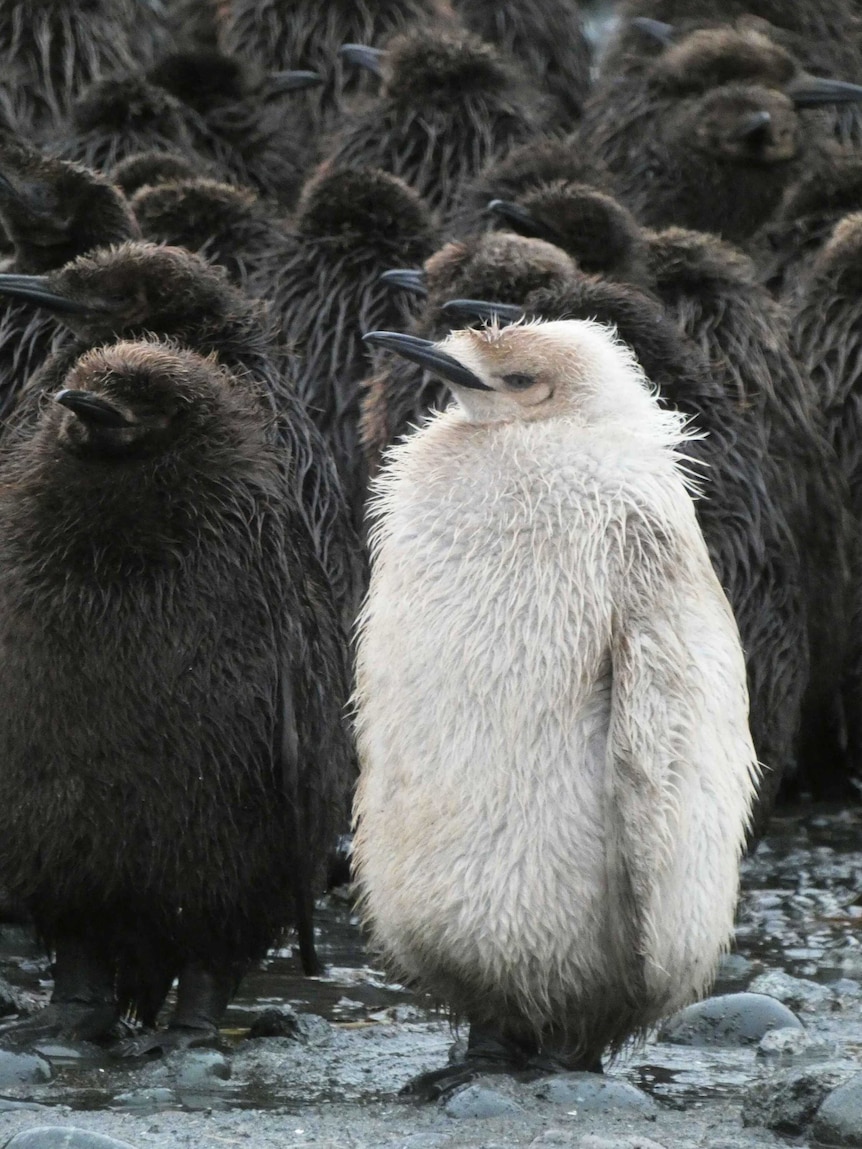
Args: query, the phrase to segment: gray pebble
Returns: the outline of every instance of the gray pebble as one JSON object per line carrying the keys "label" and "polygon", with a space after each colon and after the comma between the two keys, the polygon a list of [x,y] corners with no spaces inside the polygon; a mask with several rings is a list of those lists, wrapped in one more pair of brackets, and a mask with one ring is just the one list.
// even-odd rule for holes
{"label": "gray pebble", "polygon": [[17,1134],[5,1143],[4,1149],[134,1149],[128,1143],[109,1136],[78,1128],[57,1126],[34,1127]]}
{"label": "gray pebble", "polygon": [[661,1028],[657,1039],[672,1044],[694,1046],[735,1046],[757,1044],[768,1031],[783,1028],[802,1028],[802,1023],[786,1006],[772,997],[757,993],[742,993],[712,997],[688,1007],[668,1019]]}
{"label": "gray pebble", "polygon": [[135,1109],[155,1105],[165,1105],[177,1102],[177,1097],[172,1089],[160,1087],[153,1087],[134,1090],[116,1095],[113,1100],[113,1106]]}
{"label": "gray pebble", "polygon": [[522,1113],[522,1107],[509,1097],[482,1084],[477,1083],[458,1090],[444,1103],[443,1110],[450,1118],[463,1119],[486,1118]]}
{"label": "gray pebble", "polygon": [[658,1108],[653,1099],[630,1083],[592,1073],[582,1072],[561,1074],[542,1079],[535,1083],[535,1095],[539,1098],[583,1112],[633,1111],[644,1113],[654,1113]]}
{"label": "gray pebble", "polygon": [[21,1084],[37,1084],[51,1081],[52,1071],[49,1063],[41,1057],[30,1054],[0,1050],[0,1088]]}
{"label": "gray pebble", "polygon": [[257,1015],[250,1027],[248,1037],[253,1039],[269,1037],[290,1037],[299,1039],[299,1019],[295,1010],[290,1005],[278,1008],[270,1008]]}
{"label": "gray pebble", "polygon": [[824,1043],[816,1041],[803,1028],[787,1027],[771,1030],[766,1033],[759,1042],[757,1049],[757,1057],[767,1059],[788,1059],[808,1053],[819,1048],[825,1050]]}
{"label": "gray pebble", "polygon": [[399,1143],[398,1149],[447,1149],[452,1145],[452,1141],[450,1137],[432,1133],[423,1133],[414,1134],[410,1136],[404,1141]]}
{"label": "gray pebble", "polygon": [[862,1074],[858,1074],[834,1090],[822,1104],[815,1118],[812,1132],[816,1139],[830,1145],[849,1146],[862,1149]]}
{"label": "gray pebble", "polygon": [[8,1098],[0,1098],[0,1112],[12,1112],[18,1110],[43,1110],[49,1107],[35,1102],[18,1101]]}
{"label": "gray pebble", "polygon": [[226,1057],[216,1050],[197,1050],[176,1055],[176,1060],[171,1068],[175,1069],[175,1083],[177,1088],[192,1089],[211,1087],[229,1079],[231,1075],[231,1067]]}
{"label": "gray pebble", "polygon": [[850,1062],[832,1062],[823,1065],[783,1071],[750,1087],[746,1094],[743,1105],[743,1124],[747,1126],[763,1126],[783,1134],[799,1134],[804,1132],[824,1100],[837,1086],[842,1085],[852,1077],[857,1067]]}
{"label": "gray pebble", "polygon": [[30,1012],[23,994],[3,978],[0,978],[0,1017],[5,1017],[17,1014],[24,1014]]}
{"label": "gray pebble", "polygon": [[617,1138],[606,1138],[592,1134],[588,1134],[581,1139],[578,1145],[578,1149],[665,1149],[660,1144],[648,1138],[639,1136],[629,1136]]}
{"label": "gray pebble", "polygon": [[760,975],[751,982],[748,990],[753,993],[765,994],[783,1003],[793,1010],[812,1011],[829,1007],[833,999],[833,993],[828,987],[807,979],[793,977],[781,971],[770,971]]}
{"label": "gray pebble", "polygon": [[735,953],[733,954],[725,954],[720,961],[717,974],[718,979],[726,981],[740,981],[750,976],[754,964],[742,955]]}
{"label": "gray pebble", "polygon": [[530,1142],[529,1149],[551,1149],[551,1147],[568,1147],[574,1149],[577,1141],[576,1135],[569,1131],[561,1129],[551,1128],[541,1133]]}

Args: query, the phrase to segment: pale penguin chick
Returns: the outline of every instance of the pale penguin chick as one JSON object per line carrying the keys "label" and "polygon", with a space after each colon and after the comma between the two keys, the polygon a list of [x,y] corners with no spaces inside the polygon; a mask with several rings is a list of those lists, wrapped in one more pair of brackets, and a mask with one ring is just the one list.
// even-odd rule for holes
{"label": "pale penguin chick", "polygon": [[391,451],[375,485],[370,592],[360,621],[355,702],[361,771],[355,810],[355,870],[371,938],[398,970],[471,1023],[466,1060],[415,1079],[409,1089],[434,1097],[480,1072],[544,1067],[599,1070],[602,1056],[706,992],[732,930],[740,857],[754,793],[757,765],[749,732],[745,667],[735,620],[709,560],[686,480],[685,418],[660,406],[633,354],[608,329],[588,320],[457,331],[441,344],[383,331],[367,338],[439,373],[459,401]]}

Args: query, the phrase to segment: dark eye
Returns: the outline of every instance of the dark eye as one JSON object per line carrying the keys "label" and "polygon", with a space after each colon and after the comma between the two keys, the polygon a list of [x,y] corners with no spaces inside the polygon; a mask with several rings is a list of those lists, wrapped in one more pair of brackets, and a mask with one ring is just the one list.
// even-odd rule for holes
{"label": "dark eye", "polygon": [[535,384],[535,378],[527,374],[519,373],[515,373],[505,375],[501,377],[502,381],[508,389],[517,391],[527,389]]}

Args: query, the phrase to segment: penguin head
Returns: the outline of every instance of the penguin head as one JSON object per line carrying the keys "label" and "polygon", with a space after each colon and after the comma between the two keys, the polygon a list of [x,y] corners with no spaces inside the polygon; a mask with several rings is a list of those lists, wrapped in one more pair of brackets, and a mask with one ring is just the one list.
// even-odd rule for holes
{"label": "penguin head", "polygon": [[193,178],[143,188],[132,197],[132,208],[144,234],[148,239],[169,244],[178,244],[196,251],[200,250],[214,234],[228,233],[233,229],[241,229],[246,219],[256,210],[258,199],[253,191],[203,178]]}
{"label": "penguin head", "polygon": [[792,100],[784,93],[754,84],[728,84],[707,93],[695,101],[681,103],[669,116],[666,135],[679,149],[690,150],[723,162],[769,165],[792,160],[798,155],[802,145],[802,127]]}
{"label": "penguin head", "polygon": [[518,303],[533,290],[556,281],[567,281],[574,268],[571,258],[558,247],[541,239],[529,238],[507,232],[492,232],[461,242],[449,242],[426,261],[424,270],[430,305],[434,308],[456,297],[487,299]]}
{"label": "penguin head", "polygon": [[318,73],[309,71],[266,72],[252,64],[214,49],[172,53],[162,58],[146,75],[150,82],[167,91],[200,114],[205,115],[215,106],[248,101],[259,106],[292,92],[319,85],[323,82]]}
{"label": "penguin head", "polygon": [[163,135],[166,124],[184,120],[188,111],[181,101],[164,89],[140,77],[131,76],[97,81],[85,90],[73,106],[72,115],[75,129],[80,132],[96,132],[115,133],[154,130]]}
{"label": "penguin head", "polygon": [[0,219],[16,248],[16,266],[23,272],[38,272],[58,267],[96,245],[107,244],[138,236],[140,232],[128,203],[120,191],[101,175],[79,165],[44,156],[18,142],[4,141],[0,145]]}
{"label": "penguin head", "polygon": [[467,421],[481,424],[517,421],[534,421],[562,417],[593,423],[645,412],[651,404],[647,382],[631,350],[618,340],[610,329],[589,320],[561,320],[548,322],[537,321],[501,327],[494,322],[485,328],[454,331],[443,341],[435,342],[389,332],[375,332],[365,337],[370,343],[387,348],[421,365],[447,383],[457,399]]}
{"label": "penguin head", "polygon": [[364,248],[369,245],[389,247],[406,245],[404,257],[422,258],[432,247],[433,226],[430,212],[419,195],[399,178],[375,168],[331,168],[325,165],[308,181],[303,189],[294,219],[294,226],[298,234],[306,238],[321,241],[340,249]]}
{"label": "penguin head", "polygon": [[213,361],[156,340],[136,342],[123,341],[87,352],[70,370],[50,412],[50,423],[60,445],[76,454],[137,458],[156,454],[207,431],[219,406],[221,393],[229,391],[229,382]]}
{"label": "penguin head", "polygon": [[651,85],[666,92],[681,95],[702,92],[731,83],[755,83],[782,90],[796,79],[800,69],[794,57],[768,37],[750,28],[724,26],[696,29],[678,38],[669,36],[664,50],[654,61],[649,74]]}
{"label": "penguin head", "polygon": [[854,212],[843,217],[835,227],[829,240],[818,254],[811,268],[811,280],[828,280],[832,291],[851,295],[855,301],[862,288],[862,212]]}
{"label": "penguin head", "polygon": [[133,196],[137,191],[146,186],[156,186],[168,182],[193,179],[205,174],[201,163],[190,161],[187,157],[169,152],[155,151],[144,151],[130,156],[115,165],[110,174],[111,181],[128,196]]}

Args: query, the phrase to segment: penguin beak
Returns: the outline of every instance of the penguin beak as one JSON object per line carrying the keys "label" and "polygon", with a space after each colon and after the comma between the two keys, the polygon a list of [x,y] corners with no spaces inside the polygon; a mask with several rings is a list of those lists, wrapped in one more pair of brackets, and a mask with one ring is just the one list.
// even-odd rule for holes
{"label": "penguin beak", "polygon": [[380,281],[392,288],[399,288],[425,298],[428,294],[424,271],[420,269],[392,269],[380,274]]}
{"label": "penguin beak", "polygon": [[441,309],[446,316],[462,321],[484,320],[511,323],[517,322],[526,316],[525,310],[519,306],[487,301],[468,299],[457,299],[446,302]]}
{"label": "penguin beak", "polygon": [[6,176],[0,173],[0,196],[17,200],[22,198],[20,192],[10,181]]}
{"label": "penguin beak", "polygon": [[358,44],[349,43],[341,46],[338,51],[338,55],[345,63],[365,68],[379,77],[383,75],[382,63],[386,54],[385,50]]}
{"label": "penguin beak", "polygon": [[493,390],[473,372],[453,357],[447,354],[431,341],[400,333],[381,331],[374,331],[363,336],[364,341],[376,346],[380,346],[418,364],[452,385],[478,390]]}
{"label": "penguin beak", "polygon": [[558,231],[551,226],[537,220],[528,210],[513,202],[498,199],[494,199],[488,203],[486,210],[513,225],[520,234],[557,243],[561,238]]}
{"label": "penguin beak", "polygon": [[270,73],[267,78],[265,99],[270,99],[288,93],[322,85],[324,81],[322,76],[315,71],[284,71]]}
{"label": "penguin beak", "polygon": [[787,93],[796,108],[816,107],[823,105],[837,105],[862,101],[862,86],[837,80],[815,77],[806,77],[787,88]]}
{"label": "penguin beak", "polygon": [[54,396],[55,401],[72,411],[81,420],[104,428],[119,428],[131,425],[131,421],[116,407],[106,399],[85,390],[63,389]]}
{"label": "penguin beak", "polygon": [[52,289],[50,279],[46,276],[39,276],[8,274],[0,274],[0,296],[7,296],[12,298],[28,300],[55,312],[83,314],[92,310],[88,305],[61,295]]}
{"label": "penguin beak", "polygon": [[649,18],[638,17],[631,20],[631,26],[665,46],[672,44],[675,30],[673,25]]}
{"label": "penguin beak", "polygon": [[772,122],[770,111],[762,110],[745,117],[731,135],[731,139],[735,141],[743,141],[758,142],[758,136],[763,143],[769,134],[768,130]]}

